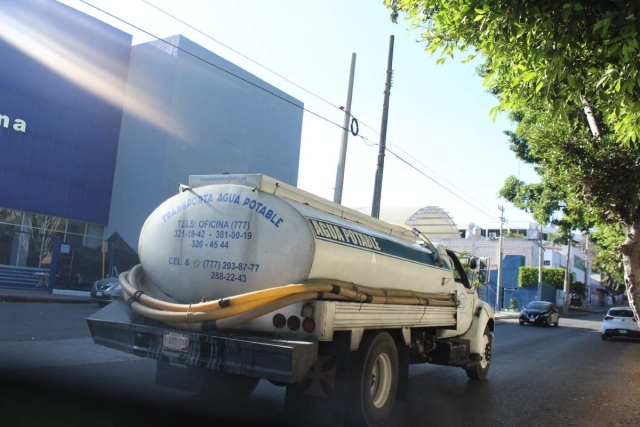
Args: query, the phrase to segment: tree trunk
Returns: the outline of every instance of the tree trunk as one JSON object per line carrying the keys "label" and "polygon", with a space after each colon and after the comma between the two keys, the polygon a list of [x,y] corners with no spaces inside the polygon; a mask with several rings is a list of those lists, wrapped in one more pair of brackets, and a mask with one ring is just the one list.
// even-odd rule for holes
{"label": "tree trunk", "polygon": [[636,320],[640,326],[640,306],[640,283],[638,282],[640,279],[640,238],[635,238],[639,236],[640,228],[640,224],[637,220],[630,224],[623,224],[622,227],[626,236],[625,242],[621,245],[620,250],[622,254],[626,288],[626,292],[630,306],[635,314]]}

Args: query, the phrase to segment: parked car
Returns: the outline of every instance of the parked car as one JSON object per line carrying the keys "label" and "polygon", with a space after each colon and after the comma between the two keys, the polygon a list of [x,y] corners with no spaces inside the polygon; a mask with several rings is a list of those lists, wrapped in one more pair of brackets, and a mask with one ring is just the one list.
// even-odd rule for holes
{"label": "parked car", "polygon": [[602,339],[606,340],[613,337],[625,337],[640,338],[640,329],[634,316],[632,309],[629,307],[611,307],[603,318],[602,329]]}
{"label": "parked car", "polygon": [[544,301],[532,301],[521,311],[519,319],[520,325],[530,324],[545,325],[558,327],[560,314],[553,303]]}
{"label": "parked car", "polygon": [[108,277],[106,278],[95,281],[90,291],[91,297],[95,302],[102,307],[108,304],[115,298],[121,297],[122,289],[117,277]]}

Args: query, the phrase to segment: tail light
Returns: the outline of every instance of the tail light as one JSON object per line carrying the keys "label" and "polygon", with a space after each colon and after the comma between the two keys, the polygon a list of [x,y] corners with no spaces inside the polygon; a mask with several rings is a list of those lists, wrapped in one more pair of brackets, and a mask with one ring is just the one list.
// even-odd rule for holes
{"label": "tail light", "polygon": [[613,320],[614,318],[615,317],[611,316],[608,315],[604,317],[604,320]]}
{"label": "tail light", "polygon": [[316,325],[315,326],[315,321],[311,318],[305,318],[302,323],[303,330],[308,333],[312,333],[315,329]]}
{"label": "tail light", "polygon": [[285,316],[279,313],[273,317],[273,325],[277,328],[282,328],[284,327],[286,323],[286,319]]}
{"label": "tail light", "polygon": [[290,316],[287,321],[287,325],[292,331],[296,331],[300,328],[301,322],[299,318],[295,316]]}

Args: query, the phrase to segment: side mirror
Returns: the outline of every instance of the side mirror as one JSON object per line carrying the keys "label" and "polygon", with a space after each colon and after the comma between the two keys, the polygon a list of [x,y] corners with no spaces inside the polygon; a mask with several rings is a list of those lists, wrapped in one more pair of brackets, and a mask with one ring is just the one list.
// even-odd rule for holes
{"label": "side mirror", "polygon": [[470,269],[475,270],[477,267],[477,259],[473,257],[469,259],[469,268],[472,268]]}

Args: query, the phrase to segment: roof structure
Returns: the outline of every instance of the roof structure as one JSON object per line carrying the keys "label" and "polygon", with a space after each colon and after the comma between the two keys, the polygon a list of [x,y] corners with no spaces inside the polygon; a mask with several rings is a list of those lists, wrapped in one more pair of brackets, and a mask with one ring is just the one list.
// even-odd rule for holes
{"label": "roof structure", "polygon": [[407,219],[406,224],[416,228],[424,234],[433,239],[444,238],[460,238],[460,233],[456,225],[448,213],[443,208],[436,206],[427,206],[420,209]]}
{"label": "roof structure", "polygon": [[[381,208],[380,213],[380,219],[389,223],[404,224],[416,228],[428,237],[436,240],[442,238],[460,238],[460,233],[457,226],[449,215],[443,208],[436,206],[428,206],[424,207]],[[369,207],[355,209],[367,214],[371,211]]]}

